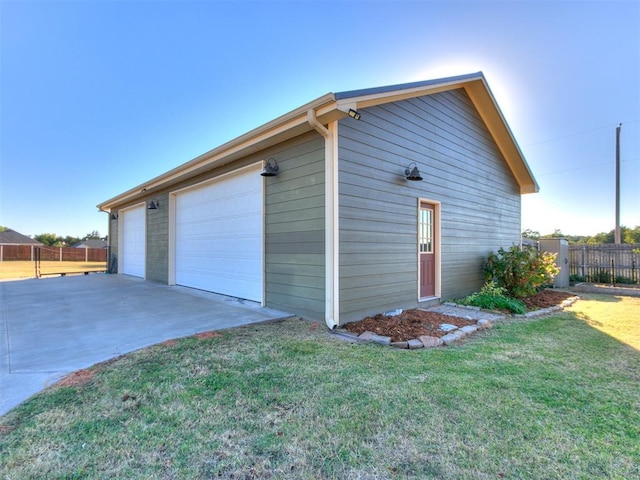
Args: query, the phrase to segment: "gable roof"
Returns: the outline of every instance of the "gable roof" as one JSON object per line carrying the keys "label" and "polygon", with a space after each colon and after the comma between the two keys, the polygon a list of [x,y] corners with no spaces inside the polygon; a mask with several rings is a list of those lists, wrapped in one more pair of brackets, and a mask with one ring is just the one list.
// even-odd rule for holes
{"label": "gable roof", "polygon": [[107,248],[107,243],[105,240],[97,239],[88,239],[83,241],[72,246],[74,248],[91,248],[100,249]]}
{"label": "gable roof", "polygon": [[329,93],[195,158],[151,180],[98,205],[99,210],[108,211],[118,205],[135,200],[194,176],[313,130],[313,126],[309,123],[307,112],[313,110],[318,121],[324,125],[347,116],[350,109],[354,110],[416,97],[462,88],[466,91],[494,139],[520,187],[521,194],[538,192],[538,185],[481,71],[470,74],[427,81],[336,93]]}
{"label": "gable roof", "polygon": [[5,245],[42,245],[42,243],[29,237],[19,233],[11,229],[8,229],[4,231],[0,231],[0,244]]}

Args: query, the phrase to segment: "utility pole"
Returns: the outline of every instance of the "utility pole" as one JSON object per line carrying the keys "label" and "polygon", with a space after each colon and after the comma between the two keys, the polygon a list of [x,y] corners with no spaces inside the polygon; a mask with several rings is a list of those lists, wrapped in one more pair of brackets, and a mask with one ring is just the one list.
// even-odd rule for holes
{"label": "utility pole", "polygon": [[620,142],[621,122],[617,128],[616,126],[616,157],[615,180],[615,236],[614,243],[617,245],[621,244],[620,215]]}

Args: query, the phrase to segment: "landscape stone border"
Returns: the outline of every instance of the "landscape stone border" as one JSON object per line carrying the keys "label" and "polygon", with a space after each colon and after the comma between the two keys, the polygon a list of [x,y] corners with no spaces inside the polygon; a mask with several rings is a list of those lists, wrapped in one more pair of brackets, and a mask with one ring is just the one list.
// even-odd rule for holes
{"label": "landscape stone border", "polygon": [[461,305],[450,302],[446,302],[439,306],[426,310],[451,316],[455,316],[476,322],[476,324],[459,327],[449,324],[442,324],[441,329],[447,332],[443,337],[421,336],[416,339],[398,342],[392,342],[390,337],[378,335],[372,332],[367,331],[359,335],[354,334],[342,329],[331,332],[342,339],[353,343],[370,342],[402,349],[411,349],[430,348],[449,345],[458,342],[467,336],[482,330],[491,328],[494,323],[509,318],[535,318],[556,312],[570,306],[578,300],[579,296],[574,296],[563,301],[560,305],[532,311],[522,315],[510,315],[500,312],[484,310],[479,307]]}

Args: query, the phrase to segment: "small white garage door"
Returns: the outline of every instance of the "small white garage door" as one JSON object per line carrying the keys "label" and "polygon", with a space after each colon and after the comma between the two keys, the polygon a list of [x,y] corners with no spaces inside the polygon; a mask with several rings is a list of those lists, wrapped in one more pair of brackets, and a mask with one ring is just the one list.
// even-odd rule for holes
{"label": "small white garage door", "polygon": [[263,182],[259,168],[249,168],[206,185],[178,193],[175,200],[175,284],[182,285],[250,300],[261,301],[263,276],[262,257],[262,226]]}
{"label": "small white garage door", "polygon": [[145,278],[146,252],[146,234],[145,205],[140,206],[125,210],[120,212],[120,218],[122,218],[122,231],[121,272],[124,274]]}

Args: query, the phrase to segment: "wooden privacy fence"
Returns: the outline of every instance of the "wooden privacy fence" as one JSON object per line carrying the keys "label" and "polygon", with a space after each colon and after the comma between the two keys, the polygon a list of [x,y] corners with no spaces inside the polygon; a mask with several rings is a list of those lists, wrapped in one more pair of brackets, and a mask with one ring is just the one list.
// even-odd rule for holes
{"label": "wooden privacy fence", "polygon": [[0,261],[33,261],[35,258],[35,251],[36,245],[0,245]]}
{"label": "wooden privacy fence", "polygon": [[0,245],[0,261],[34,261],[37,257],[41,260],[46,261],[106,262],[107,256],[107,249],[85,248],[61,247],[53,247],[22,245]]}
{"label": "wooden privacy fence", "polygon": [[570,275],[583,281],[597,283],[639,283],[640,275],[639,269],[640,265],[640,244],[600,244],[596,245],[569,245],[569,251]]}

